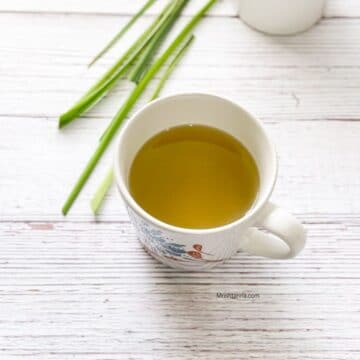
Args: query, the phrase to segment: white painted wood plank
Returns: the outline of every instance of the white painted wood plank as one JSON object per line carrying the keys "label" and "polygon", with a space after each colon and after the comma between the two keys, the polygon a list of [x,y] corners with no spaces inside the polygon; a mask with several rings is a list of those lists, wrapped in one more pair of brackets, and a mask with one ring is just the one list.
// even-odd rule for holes
{"label": "white painted wood plank", "polygon": [[[208,91],[220,93],[237,101],[263,120],[278,148],[280,164],[279,180],[273,199],[295,212],[309,230],[308,246],[298,259],[282,262],[251,257],[241,253],[225,264],[209,273],[185,273],[166,268],[149,257],[140,247],[120,201],[112,188],[102,215],[96,219],[89,213],[88,200],[110,161],[109,153],[66,220],[60,214],[61,204],[95,145],[98,137],[128,91],[130,84],[121,84],[105,102],[63,132],[56,130],[56,118],[123,50],[151,19],[143,19],[113,52],[89,73],[84,65],[140,4],[140,0],[124,1],[7,1],[3,0],[0,6],[0,52],[0,359],[45,359],[196,359],[339,360],[354,360],[360,358],[360,348],[358,340],[360,295],[359,291],[360,227],[360,160],[360,130],[358,92],[360,84],[359,52],[360,36],[360,3],[355,0],[331,0],[326,11],[327,19],[309,32],[290,38],[271,38],[252,31],[234,17],[237,2],[225,1],[214,10],[197,31],[197,41],[166,87],[165,94],[183,91]],[[217,292],[240,293],[244,291],[261,295],[255,300],[226,300],[215,297]],[[126,16],[85,16],[80,13],[117,14]],[[43,14],[7,14],[12,11],[38,12]],[[199,2],[193,3],[186,14],[191,15]]]}
{"label": "white painted wood plank", "polygon": [[[0,4],[0,12],[29,12],[62,13],[99,14],[130,15],[135,14],[145,2],[145,0],[109,0],[105,1],[93,0],[87,0],[86,2],[82,0],[55,0],[51,1],[41,0],[3,0]],[[237,16],[238,2],[233,0],[218,0],[218,4],[210,11],[208,15],[213,16]],[[193,15],[205,2],[205,0],[191,0],[184,11],[183,15]],[[167,2],[166,0],[159,0],[155,5],[148,10],[146,14],[158,14]]]}
{"label": "white painted wood plank", "polygon": [[[349,213],[359,211],[360,205],[353,198],[359,198],[359,143],[359,122],[360,104],[357,97],[360,84],[359,52],[360,24],[357,20],[328,20],[311,31],[297,37],[276,39],[264,36],[249,29],[236,19],[220,19],[208,18],[199,29],[197,42],[167,85],[163,94],[185,91],[210,91],[230,97],[264,120],[279,150],[280,162],[280,176],[274,199],[296,213],[317,212]],[[88,114],[89,118],[79,120],[61,133],[57,129],[55,117],[76,99],[111,61],[107,61],[89,73],[85,72],[85,65],[95,44],[103,41],[96,28],[103,26],[115,26],[116,21],[62,16],[39,16],[35,23],[26,15],[3,15],[3,24],[13,29],[10,37],[0,33],[2,63],[0,68],[1,82],[0,111],[1,163],[3,179],[1,216],[8,220],[60,219],[59,210],[67,194],[94,147],[100,134],[125,97],[131,85],[123,84],[105,101]],[[100,170],[75,205],[71,218],[92,219],[87,202],[110,160],[100,163]],[[104,211],[106,219],[127,219],[122,205],[112,191],[111,199]],[[216,30],[222,26],[227,29],[222,32]],[[26,30],[29,26],[32,30],[30,35]],[[354,34],[348,38],[342,34]],[[340,193],[343,201],[337,201]],[[99,26],[93,27],[95,20]]]}
{"label": "white painted wood plank", "polygon": [[[82,0],[55,0],[51,1],[41,0],[2,0],[0,4],[0,12],[23,12],[62,13],[97,14],[130,15],[135,13],[141,7],[145,0],[133,0],[129,1],[123,0],[109,0],[105,1],[91,0],[84,1]],[[358,0],[328,0],[324,15],[326,17],[360,17],[360,5]],[[238,8],[240,0],[218,0],[218,5],[208,14],[212,16],[224,16],[233,17],[238,15]],[[204,1],[196,0],[192,0],[184,12],[187,15],[192,15],[196,10]],[[166,1],[164,0],[159,0],[146,14],[157,14]]]}
{"label": "white painted wood plank", "polygon": [[[1,201],[0,218],[4,220],[45,220],[54,219],[61,220],[60,209],[67,195],[94,148],[107,122],[106,119],[83,119],[62,132],[57,131],[55,119],[19,118],[2,118],[0,120],[0,160],[1,178],[0,197]],[[360,169],[359,152],[360,122],[344,121],[284,121],[278,122],[271,119],[264,119],[267,128],[277,146],[280,164],[279,179],[272,199],[296,213],[355,213],[360,211],[360,203],[354,199],[360,199]],[[93,219],[89,206],[89,200],[111,162],[112,153],[109,151],[69,214],[68,220]],[[100,220],[126,220],[127,216],[122,203],[113,188]]]}
{"label": "white painted wood plank", "polygon": [[358,0],[328,0],[327,3],[324,16],[327,17],[335,17],[333,18],[342,17],[354,17],[358,18],[360,15],[360,4]]}
{"label": "white painted wood plank", "polygon": [[[166,93],[185,91],[211,91],[239,99],[243,105],[261,116],[274,117],[274,120],[298,118],[327,119],[352,118],[358,114],[360,106],[357,100],[357,91],[360,84],[360,22],[353,20],[324,21],[311,31],[294,38],[270,38],[253,31],[236,19],[206,19],[196,31],[197,39],[188,55],[166,86]],[[145,26],[144,20],[103,62],[90,71],[86,71],[86,64],[117,26],[117,19],[91,18],[43,15],[35,17],[26,15],[14,15],[2,14],[1,23],[5,28],[12,27],[12,33],[0,32],[1,58],[0,74],[1,80],[0,115],[25,116],[56,116],[74,102],[105,70],[134,38],[141,27]],[[97,107],[90,114],[94,116],[113,116],[130,87],[124,83],[113,93],[113,98]],[[26,31],[30,26],[31,32]]]}
{"label": "white painted wood plank", "polygon": [[[127,223],[0,223],[0,294],[1,298],[0,325],[1,351],[4,357],[12,355],[24,358],[88,358],[104,359],[191,358],[208,359],[212,357],[262,359],[266,350],[267,359],[357,359],[360,349],[356,334],[360,325],[358,260],[360,255],[360,242],[353,240],[360,236],[360,217],[326,216],[310,217],[304,214],[301,218],[308,228],[311,240],[301,257],[290,261],[274,261],[250,257],[241,253],[227,263],[208,273],[177,272],[161,265],[147,255],[136,240],[132,227]],[[217,292],[259,294],[258,298],[252,300],[240,299],[234,300],[217,298]]]}

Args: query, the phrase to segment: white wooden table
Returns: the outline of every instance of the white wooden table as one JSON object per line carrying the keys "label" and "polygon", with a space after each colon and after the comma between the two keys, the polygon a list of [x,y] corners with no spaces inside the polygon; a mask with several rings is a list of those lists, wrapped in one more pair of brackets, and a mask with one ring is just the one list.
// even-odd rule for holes
{"label": "white wooden table", "polygon": [[[130,89],[130,85],[122,82],[103,103],[61,132],[57,128],[57,117],[112,63],[153,16],[144,17],[122,42],[103,61],[88,72],[86,63],[144,1],[140,0],[66,0],[0,0],[0,359],[191,359],[360,360],[360,0],[330,0],[323,21],[310,31],[295,37],[269,37],[251,30],[236,17],[236,1],[222,0],[196,31],[196,43],[167,84],[163,94],[188,91],[214,92],[234,99],[261,119],[277,145],[280,164],[280,173],[273,200],[291,210],[304,222],[309,234],[308,246],[298,258],[288,261],[274,261],[251,257],[241,253],[225,264],[208,273],[179,272],[162,266],[144,252],[137,241],[121,202],[113,188],[98,219],[91,215],[89,200],[110,162],[111,151],[106,155],[67,218],[60,214],[61,205],[104,129]],[[253,299],[227,299],[216,297],[220,293],[255,295]],[[193,0],[185,15],[190,16],[202,1]]]}

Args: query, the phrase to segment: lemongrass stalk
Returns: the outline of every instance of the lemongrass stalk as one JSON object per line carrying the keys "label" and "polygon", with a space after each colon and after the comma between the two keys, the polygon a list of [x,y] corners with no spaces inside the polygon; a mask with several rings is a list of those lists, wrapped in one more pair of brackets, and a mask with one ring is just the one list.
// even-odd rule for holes
{"label": "lemongrass stalk", "polygon": [[[174,58],[169,65],[160,80],[150,100],[151,101],[158,97],[158,96],[166,81],[174,70],[176,66],[184,55],[186,51],[194,40],[194,35],[191,35],[184,43],[184,44],[179,50],[176,54]],[[91,209],[96,216],[100,208],[109,189],[113,182],[113,171],[111,166],[110,168],[91,199]]]}
{"label": "lemongrass stalk", "polygon": [[[122,75],[123,75],[128,71],[136,57],[141,54],[143,48],[141,48],[130,57],[114,76],[110,78],[93,91],[88,94],[84,99],[85,100],[79,102],[77,107],[73,110],[67,111],[69,112],[65,115],[60,116],[59,126],[60,128],[64,126],[70,122],[76,117],[79,112],[83,112],[89,109],[90,107],[95,105],[107,91],[111,89]],[[162,31],[170,31],[170,27],[169,24],[173,24],[179,15],[182,9],[189,0],[175,0],[174,5],[169,8],[168,12],[168,16],[164,18],[164,21],[162,25],[150,40],[148,45],[153,44],[153,40],[155,40],[155,44],[159,39],[159,35],[163,35],[165,33]],[[146,54],[148,53],[146,50]],[[143,68],[139,69],[142,70]]]}
{"label": "lemongrass stalk", "polygon": [[153,23],[135,42],[115,64],[90,88],[71,108],[59,117],[59,129],[65,126],[91,107],[104,96],[106,92],[112,88],[120,77],[126,73],[135,60],[151,39],[163,25],[171,14],[175,3],[171,2],[165,8],[163,14],[156,19]]}
{"label": "lemongrass stalk", "polygon": [[128,61],[119,71],[116,75],[110,78],[97,89],[92,92],[86,96],[83,100],[79,101],[76,106],[60,116],[58,126],[59,124],[59,128],[62,128],[74,120],[101,100],[102,96],[104,96],[107,91],[111,89],[122,75],[126,74],[132,64]]}
{"label": "lemongrass stalk", "polygon": [[194,35],[191,35],[185,42],[184,44],[179,50],[168,67],[167,68],[157,85],[150,99],[150,102],[158,97],[165,83],[168,79],[174,70],[176,66],[185,54],[191,44],[194,40],[195,39]]}
{"label": "lemongrass stalk", "polygon": [[113,173],[112,166],[108,171],[105,177],[98,188],[91,200],[91,208],[94,214],[97,214],[98,210],[99,210],[102,203],[106,194],[108,191],[113,181]]}
{"label": "lemongrass stalk", "polygon": [[198,11],[196,15],[192,18],[164,52],[155,62],[150,68],[137,86],[133,90],[123,105],[113,119],[103,137],[99,142],[97,147],[77,181],[66,201],[62,209],[62,213],[66,215],[96,166],[99,160],[116,133],[118,129],[136,102],[139,97],[144,91],[151,80],[158,72],[171,55],[184,40],[198,23],[206,12],[215,4],[217,0],[209,0],[203,8]]}
{"label": "lemongrass stalk", "polygon": [[163,10],[161,14],[157,17],[154,20],[149,26],[136,40],[119,59],[113,65],[90,89],[86,92],[80,100],[84,98],[89,94],[98,88],[101,84],[114,75],[121,65],[123,65],[130,55],[140,48],[143,49],[147,46],[146,40],[149,39],[150,35],[154,35],[153,29],[158,25],[160,20],[165,14],[165,12],[169,12],[169,8],[173,5],[170,2]]}
{"label": "lemongrass stalk", "polygon": [[91,61],[88,65],[88,67],[90,67],[94,64],[113,47],[122,37],[131,27],[157,0],[148,0],[138,12],[124,25],[121,29],[110,41]]}
{"label": "lemongrass stalk", "polygon": [[[172,72],[175,68],[177,64],[181,59],[181,58],[185,53],[187,49],[195,38],[192,34],[185,42],[184,40],[184,45],[180,48],[178,53],[177,53],[169,66],[160,80],[150,100],[154,100],[157,97],[169,76],[170,76]],[[106,129],[102,134],[100,138],[100,142],[101,140],[108,129]]]}
{"label": "lemongrass stalk", "polygon": [[174,8],[172,13],[159,31],[155,35],[148,44],[142,53],[141,53],[138,61],[130,72],[128,79],[136,83],[139,82],[149,66],[150,66],[152,59],[173,27],[183,9],[187,4],[189,0],[177,0],[177,4]]}

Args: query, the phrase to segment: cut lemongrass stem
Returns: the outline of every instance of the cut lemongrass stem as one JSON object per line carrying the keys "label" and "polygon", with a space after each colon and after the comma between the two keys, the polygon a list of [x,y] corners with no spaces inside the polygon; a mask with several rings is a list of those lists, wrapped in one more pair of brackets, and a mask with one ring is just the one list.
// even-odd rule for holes
{"label": "cut lemongrass stem", "polygon": [[189,0],[178,0],[173,10],[173,13],[169,17],[166,22],[155,36],[151,40],[141,54],[137,62],[132,69],[129,74],[128,79],[136,83],[138,83],[144,75],[151,64],[153,58],[170,32],[175,23],[178,19],[183,9],[187,4]]}
{"label": "cut lemongrass stem", "polygon": [[96,62],[114,46],[131,27],[157,0],[148,0],[138,12],[133,16],[109,42],[92,60],[88,65],[88,67],[91,67]]}
{"label": "cut lemongrass stem", "polygon": [[190,33],[192,30],[198,23],[206,12],[215,4],[217,0],[209,0],[186,25],[164,52],[154,63],[137,86],[133,90],[123,105],[113,119],[103,137],[99,142],[95,151],[89,160],[68,197],[62,209],[62,213],[66,215],[96,166],[120,126],[140,96],[144,91],[152,79],[159,71],[172,54]]}
{"label": "cut lemongrass stem", "polygon": [[148,43],[155,34],[158,28],[159,29],[161,25],[160,21],[163,22],[165,21],[166,17],[170,16],[173,7],[176,0],[173,0],[166,5],[161,12],[148,27],[136,40],[121,57],[90,89],[84,94],[83,98],[98,88],[102,81],[104,82],[113,75],[120,66],[124,64],[127,59],[137,50],[141,50],[145,49]]}
{"label": "cut lemongrass stem", "polygon": [[90,204],[94,215],[96,215],[98,212],[105,198],[105,197],[111,186],[113,181],[113,168],[111,167],[108,171],[106,175],[97,189],[95,193],[91,199]]}
{"label": "cut lemongrass stem", "polygon": [[[171,62],[160,79],[150,99],[150,101],[155,100],[153,99],[157,98],[163,87],[167,79],[168,79],[178,63],[185,54],[187,50],[193,41],[194,41],[195,37],[194,35],[191,35],[183,44],[179,49],[179,50],[176,54]],[[101,140],[108,129],[106,129],[101,136],[99,140]]]}
{"label": "cut lemongrass stem", "polygon": [[59,128],[63,127],[75,119],[95,104],[106,92],[112,88],[120,77],[126,73],[133,64],[134,61],[152,38],[166,21],[171,14],[175,3],[171,2],[165,8],[163,12],[135,42],[115,64],[90,88],[71,108],[59,117]]}
{"label": "cut lemongrass stem", "polygon": [[156,99],[159,95],[165,83],[172,73],[176,67],[176,66],[185,54],[187,50],[195,38],[192,34],[184,43],[183,45],[176,54],[159,81],[150,99],[150,101]]}
{"label": "cut lemongrass stem", "polygon": [[104,83],[96,90],[88,95],[83,100],[78,102],[76,108],[72,108],[67,112],[61,115],[59,119],[59,128],[61,128],[68,124],[74,120],[84,112],[101,100],[101,97],[111,88],[112,88],[119,78],[127,72],[131,66],[131,63],[126,63],[120,70],[116,75],[109,79]]}
{"label": "cut lemongrass stem", "polygon": [[94,214],[98,214],[97,213],[100,208],[105,196],[109,189],[113,181],[113,173],[112,166],[108,171],[105,177],[98,188],[91,200],[91,208]]}
{"label": "cut lemongrass stem", "polygon": [[[194,39],[194,35],[191,35],[184,43],[176,54],[174,58],[171,62],[162,76],[150,100],[151,101],[157,98],[166,81],[174,70],[176,66],[182,58],[188,48]],[[97,189],[95,193],[90,202],[92,211],[96,215],[100,209],[107,193],[109,190],[113,182],[113,171],[111,166],[106,175]]]}
{"label": "cut lemongrass stem", "polygon": [[175,23],[178,19],[183,9],[187,4],[189,0],[177,0],[171,15],[169,16],[164,24],[154,36],[141,54],[137,62],[131,71],[128,77],[132,82],[138,83],[141,79],[150,65],[154,56],[171,30]]}

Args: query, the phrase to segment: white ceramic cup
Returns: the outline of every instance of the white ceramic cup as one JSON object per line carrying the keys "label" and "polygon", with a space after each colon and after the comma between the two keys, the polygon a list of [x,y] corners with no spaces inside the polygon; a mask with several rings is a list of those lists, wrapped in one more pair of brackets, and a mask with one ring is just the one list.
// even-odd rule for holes
{"label": "white ceramic cup", "polygon": [[305,31],[314,25],[322,16],[326,0],[239,0],[239,15],[242,20],[249,25],[254,28],[265,33],[277,35],[290,35]]}
{"label": "white ceramic cup", "polygon": [[[205,270],[223,262],[241,249],[251,254],[278,259],[286,259],[296,256],[304,247],[306,235],[303,227],[299,221],[290,214],[269,201],[277,176],[277,160],[275,150],[261,123],[237,104],[221,97],[207,94],[181,94],[159,99],[145,106],[130,119],[122,127],[115,151],[114,170],[118,190],[124,200],[131,220],[136,229],[140,242],[151,255],[163,263],[175,268],[190,270]],[[143,210],[130,194],[128,184],[129,171],[134,157],[145,142],[156,134],[168,128],[187,124],[199,124],[218,128],[234,136],[249,150],[256,162],[260,175],[260,187],[258,196],[251,209],[241,218],[229,224],[219,227],[207,229],[194,229],[180,228],[160,221]]]}

